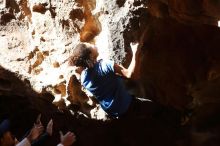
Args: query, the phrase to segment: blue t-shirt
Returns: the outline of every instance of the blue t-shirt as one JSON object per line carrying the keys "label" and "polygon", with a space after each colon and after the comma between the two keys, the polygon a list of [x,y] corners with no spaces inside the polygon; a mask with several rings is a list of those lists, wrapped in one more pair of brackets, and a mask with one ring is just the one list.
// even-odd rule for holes
{"label": "blue t-shirt", "polygon": [[114,62],[109,60],[100,60],[95,64],[93,68],[88,68],[84,70],[83,71],[81,75],[81,84],[89,91],[94,95],[99,102],[102,108],[109,114],[113,116],[119,116],[127,111],[128,108],[131,102],[132,96],[127,92],[120,76],[117,76],[114,71]]}

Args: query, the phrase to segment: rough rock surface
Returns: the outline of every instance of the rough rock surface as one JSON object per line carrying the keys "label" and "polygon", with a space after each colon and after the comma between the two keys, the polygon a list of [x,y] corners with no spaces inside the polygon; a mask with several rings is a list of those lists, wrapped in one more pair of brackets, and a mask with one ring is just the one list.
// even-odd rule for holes
{"label": "rough rock surface", "polygon": [[[128,62],[129,56],[126,56],[130,41],[138,40],[138,36],[143,25],[146,21],[144,20],[147,16],[146,6],[144,2],[124,1],[125,2],[100,1],[96,1],[92,0],[88,1],[49,1],[45,0],[39,1],[29,1],[25,0],[17,1],[4,1],[1,4],[1,24],[0,28],[1,34],[1,58],[0,63],[2,67],[16,73],[24,79],[30,80],[29,81],[34,90],[40,93],[45,92],[49,92],[55,96],[54,102],[58,102],[65,101],[67,106],[71,103],[67,99],[75,99],[70,101],[73,104],[78,104],[82,101],[75,96],[68,94],[67,89],[74,90],[73,88],[68,87],[72,73],[67,68],[67,63],[66,61],[70,55],[75,45],[81,41],[86,42],[95,43],[99,48],[101,58],[111,58],[119,63]],[[130,33],[135,34],[136,37],[132,37]],[[61,106],[65,104],[57,104]],[[88,99],[83,101],[89,101]]]}
{"label": "rough rock surface", "polygon": [[[134,0],[74,0],[65,0],[61,1],[49,0],[0,0],[0,64],[2,68],[0,74],[0,95],[5,104],[13,106],[13,101],[18,102],[15,110],[24,105],[30,104],[30,112],[38,113],[42,112],[47,118],[54,114],[48,114],[44,111],[59,112],[56,116],[58,124],[62,123],[59,117],[60,111],[65,111],[67,107],[74,113],[78,111],[84,112],[88,117],[98,119],[106,119],[105,113],[82,90],[72,70],[67,67],[67,59],[73,50],[74,46],[81,41],[93,43],[98,46],[101,58],[109,58],[126,66],[129,64],[132,55],[129,46],[130,42],[137,41],[145,29],[147,29],[143,51],[143,59],[141,65],[140,79],[135,81],[128,81],[127,86],[130,92],[139,96],[147,97],[161,104],[175,108],[188,115],[182,119],[183,132],[177,133],[178,137],[172,141],[171,135],[175,135],[175,130],[168,134],[167,141],[169,145],[191,145],[195,146],[210,145],[219,145],[219,116],[220,110],[219,101],[219,89],[220,65],[219,52],[220,30],[218,26],[220,18],[220,2],[216,0]],[[121,144],[129,145],[141,144],[143,139],[139,138],[132,140],[123,139],[120,134],[113,138],[103,137],[103,141],[108,140],[113,141],[109,145],[122,138]],[[93,125],[97,122],[82,119],[86,123],[77,132],[91,140],[95,138],[81,132],[85,127],[94,130]],[[160,122],[156,122],[153,128],[148,127],[144,130],[159,133],[162,127],[165,136],[167,129],[160,126]],[[103,134],[101,130],[107,128],[110,136],[114,132],[104,123],[105,127],[95,134],[99,136]],[[13,115],[1,103],[2,115],[8,114]],[[143,127],[154,122],[139,121]],[[160,145],[155,139],[147,145]],[[58,111],[56,106],[51,105],[52,100],[59,107]],[[14,100],[6,102],[4,96]],[[79,145],[86,145],[80,139]],[[30,117],[29,124],[33,121],[34,117]],[[126,134],[126,125],[122,134]],[[80,124],[71,128],[76,129]],[[52,107],[47,110],[46,105]],[[69,117],[69,122],[74,120]],[[115,125],[118,127],[124,124]],[[64,118],[65,114],[60,117]]]}

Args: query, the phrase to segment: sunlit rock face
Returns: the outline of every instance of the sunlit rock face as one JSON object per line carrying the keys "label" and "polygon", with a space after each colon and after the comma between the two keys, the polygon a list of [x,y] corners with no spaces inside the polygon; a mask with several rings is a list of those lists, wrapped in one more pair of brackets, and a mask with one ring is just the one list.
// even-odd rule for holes
{"label": "sunlit rock face", "polygon": [[[188,145],[199,146],[211,144],[215,145],[219,144],[219,116],[220,110],[219,102],[220,68],[219,48],[220,36],[220,1],[216,0],[116,0],[61,0],[0,0],[0,66],[7,70],[0,70],[0,95],[30,95],[35,97],[42,96],[37,94],[31,90],[20,90],[20,87],[30,86],[39,93],[50,93],[55,96],[54,101],[52,96],[45,96],[51,103],[52,101],[62,110],[68,108],[75,112],[79,110],[89,117],[97,119],[106,119],[106,115],[93,100],[89,99],[87,93],[83,91],[77,78],[72,69],[67,67],[67,60],[76,45],[80,42],[88,42],[97,45],[100,53],[100,58],[112,59],[116,62],[128,66],[131,58],[130,42],[139,41],[141,35],[146,30],[145,42],[143,46],[141,68],[139,79],[128,83],[127,86],[130,92],[141,97],[147,97],[155,101],[167,106],[173,107],[183,112],[188,111],[192,111],[182,124],[191,126],[187,132],[189,137],[180,140],[182,145]],[[24,82],[19,81],[15,78],[11,78],[10,73],[17,76]],[[41,109],[35,104],[34,108]],[[36,99],[36,103],[41,102]]]}
{"label": "sunlit rock face", "polygon": [[[82,101],[79,97],[84,93],[71,91],[74,90],[81,90],[80,86],[76,86],[80,89],[71,88],[71,77],[74,73],[69,69],[67,67],[67,60],[73,50],[74,46],[80,42],[87,42],[95,44],[98,46],[100,54],[100,58],[109,58],[113,59],[118,63],[129,63],[129,56],[126,56],[126,52],[129,52],[129,42],[137,40],[141,29],[143,29],[146,21],[147,23],[147,13],[146,2],[142,1],[135,2],[133,1],[104,1],[100,0],[80,1],[51,1],[47,0],[37,1],[20,0],[16,1],[11,1],[3,0],[1,3],[1,24],[0,28],[1,34],[0,42],[1,46],[1,52],[0,65],[4,68],[12,72],[16,72],[21,78],[29,81],[34,90],[40,93],[49,92],[55,96],[54,102],[65,107],[65,104],[59,104],[58,101],[64,101],[66,105],[73,104],[82,104],[79,102],[88,102],[92,101],[88,99]],[[78,93],[75,95],[68,93]]]}
{"label": "sunlit rock face", "polygon": [[[100,53],[100,58],[107,58],[112,59],[127,66],[130,62],[131,54],[129,46],[130,42],[137,41],[145,29],[147,29],[147,35],[145,39],[141,76],[141,82],[138,81],[131,84],[131,88],[132,92],[141,96],[147,96],[160,102],[167,105],[171,105],[178,109],[184,109],[194,100],[192,90],[197,83],[203,80],[209,80],[218,78],[218,60],[211,56],[217,51],[209,51],[219,47],[215,45],[218,41],[218,29],[214,30],[202,24],[210,24],[214,27],[218,25],[220,7],[219,2],[214,0],[194,1],[185,0],[180,2],[173,0],[161,0],[137,1],[127,0],[107,1],[100,0],[80,1],[51,1],[47,0],[29,1],[25,0],[9,1],[4,0],[0,2],[1,14],[1,36],[0,40],[1,44],[0,61],[1,66],[19,75],[21,79],[29,81],[34,90],[40,93],[50,92],[57,98],[53,101],[64,108],[71,103],[79,105],[83,105],[88,102],[90,106],[95,106],[94,104],[81,89],[80,84],[74,81],[73,71],[67,67],[67,60],[75,45],[80,42],[89,42],[97,45]],[[205,41],[212,46],[198,45]],[[207,42],[209,37],[213,38],[210,43]],[[192,77],[191,73],[200,72]],[[154,62],[156,56],[158,56],[158,62]],[[59,101],[63,101],[67,104],[59,104]],[[174,69],[179,71],[175,74]],[[180,39],[184,42],[180,44]],[[170,74],[174,74],[171,79]],[[189,33],[193,30],[193,34]],[[187,27],[187,24],[192,26]]]}
{"label": "sunlit rock face", "polygon": [[[193,25],[209,24],[217,26],[219,18],[219,2],[214,0],[192,1],[185,0],[180,2],[174,0],[124,1],[126,0],[108,1],[96,0],[84,1],[50,1],[46,0],[36,1],[30,1],[24,0],[10,1],[2,0],[0,4],[1,12],[1,24],[0,28],[1,32],[1,43],[0,62],[3,67],[18,74],[23,79],[28,79],[35,91],[40,92],[50,92],[56,97],[55,101],[59,101],[63,97],[67,105],[71,103],[66,99],[69,98],[73,104],[83,102],[78,98],[82,93],[76,92],[75,96],[68,93],[74,93],[75,88],[71,88],[72,84],[70,84],[72,72],[68,70],[66,61],[71,53],[75,45],[80,42],[89,42],[95,44],[99,47],[100,58],[109,58],[114,60],[118,63],[122,63],[126,66],[129,62],[131,57],[129,43],[133,41],[137,41],[145,29],[148,29],[148,34],[145,41],[148,42],[155,38],[155,33],[159,39],[160,45],[161,39],[164,41],[163,33],[166,34],[166,26],[171,24],[163,24],[164,21],[155,21],[157,18],[162,19],[174,19],[181,23]],[[184,108],[187,103],[192,100],[189,98],[185,99],[186,90],[179,89],[175,90],[179,95],[167,90],[160,84],[165,92],[168,92],[170,102],[166,101],[165,103],[171,103],[178,108]],[[139,83],[137,91],[140,95],[153,94],[152,91],[147,91]],[[174,31],[174,36],[178,33],[175,28],[182,31],[183,27],[176,22],[174,29],[170,28],[170,32]],[[145,71],[142,71],[144,82],[148,82],[145,75]],[[165,95],[155,90],[156,94],[161,94],[161,99]],[[145,69],[145,61],[141,67]],[[183,46],[181,50],[187,49]],[[90,100],[88,99],[82,101],[85,102]],[[149,76],[149,78],[159,78]],[[174,83],[172,86],[177,87]],[[152,48],[156,47],[153,44]],[[180,78],[178,73],[177,78]],[[144,56],[145,60],[148,58]],[[189,87],[182,87],[185,89]],[[171,99],[172,95],[174,99]]]}

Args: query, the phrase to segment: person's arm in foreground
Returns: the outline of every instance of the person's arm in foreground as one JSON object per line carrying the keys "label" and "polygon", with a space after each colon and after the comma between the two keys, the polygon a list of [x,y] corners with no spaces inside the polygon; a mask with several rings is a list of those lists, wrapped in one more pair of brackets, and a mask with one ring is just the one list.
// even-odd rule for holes
{"label": "person's arm in foreground", "polygon": [[[41,135],[40,136],[37,140],[34,140],[31,144],[31,146],[36,146],[43,145],[46,141],[47,139],[48,141],[49,136],[52,136],[53,130],[53,120],[51,119],[48,123],[46,129],[46,131]],[[41,121],[40,122],[41,124]]]}
{"label": "person's arm in foreground", "polygon": [[22,141],[15,145],[18,146],[31,146],[31,143],[35,140],[42,134],[43,130],[43,126],[34,126],[30,131],[30,133],[26,136],[28,137],[25,137]]}
{"label": "person's arm in foreground", "polygon": [[76,140],[75,134],[69,131],[70,132],[67,132],[64,136],[63,134],[60,130],[60,142],[61,140],[60,144],[56,145],[59,146],[71,146]]}

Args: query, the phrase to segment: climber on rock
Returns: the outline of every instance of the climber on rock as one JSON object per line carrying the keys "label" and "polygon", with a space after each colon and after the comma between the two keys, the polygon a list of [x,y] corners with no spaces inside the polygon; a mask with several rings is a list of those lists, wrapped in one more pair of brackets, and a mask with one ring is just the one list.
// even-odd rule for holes
{"label": "climber on rock", "polygon": [[127,114],[136,99],[131,96],[126,89],[124,84],[122,80],[123,77],[128,79],[137,78],[136,72],[140,69],[140,59],[141,49],[143,45],[144,37],[145,32],[141,37],[140,41],[137,43],[131,43],[130,46],[133,54],[132,59],[127,69],[121,65],[114,63],[114,61],[102,59],[97,61],[98,54],[99,55],[97,47],[93,45],[86,43],[81,43],[77,45],[74,49],[72,54],[69,58],[68,65],[75,67],[76,76],[80,76],[80,80],[83,87],[92,93],[99,103],[104,111],[109,115],[113,117],[119,117]]}

